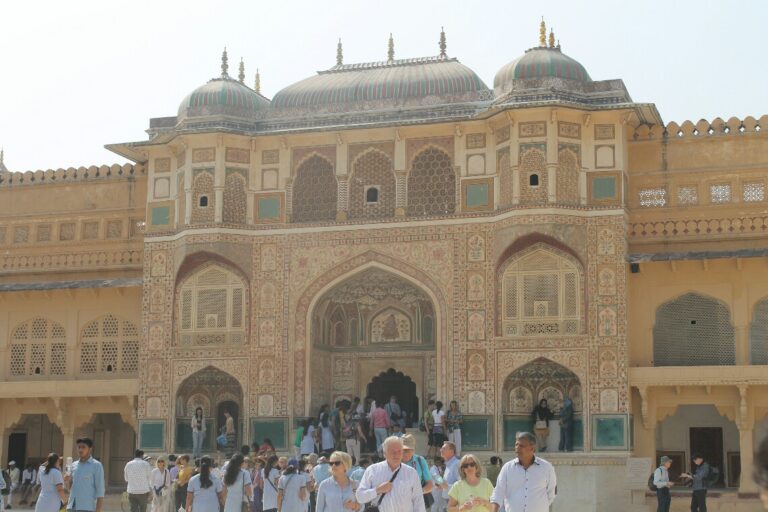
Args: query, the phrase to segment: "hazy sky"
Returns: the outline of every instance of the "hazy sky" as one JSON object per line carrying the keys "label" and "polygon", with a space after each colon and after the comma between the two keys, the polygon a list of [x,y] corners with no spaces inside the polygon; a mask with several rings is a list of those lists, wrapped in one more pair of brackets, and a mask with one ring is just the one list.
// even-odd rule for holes
{"label": "hazy sky", "polygon": [[497,69],[536,44],[541,15],[553,27],[565,53],[583,63],[594,80],[622,78],[635,102],[655,102],[665,122],[768,114],[768,72],[765,37],[768,2],[755,0],[737,2],[649,0],[639,2],[570,0],[545,2],[446,0],[438,2],[418,0],[232,1],[26,1],[0,2],[0,146],[5,147],[5,163],[12,171],[122,163],[124,159],[105,150],[103,144],[144,139],[149,118],[174,115],[183,96],[220,73],[220,53],[226,44],[230,55],[230,75],[236,75],[240,57],[245,58],[247,81],[251,86],[256,67],[261,69],[262,93],[269,97],[285,86],[334,65],[337,38],[343,38],[345,63],[385,60],[389,31],[395,35],[396,58],[435,55],[441,25],[447,32],[448,54],[474,69],[490,88]]}

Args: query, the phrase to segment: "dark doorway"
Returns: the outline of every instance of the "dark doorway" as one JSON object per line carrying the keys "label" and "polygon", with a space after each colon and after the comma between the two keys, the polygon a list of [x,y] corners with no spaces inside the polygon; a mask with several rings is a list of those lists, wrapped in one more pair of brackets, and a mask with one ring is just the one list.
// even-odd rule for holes
{"label": "dark doorway", "polygon": [[8,457],[6,462],[12,460],[16,462],[16,467],[22,469],[26,466],[26,461],[27,433],[11,433],[9,436],[9,442],[7,455]]}
{"label": "dark doorway", "polygon": [[217,435],[222,432],[222,428],[226,426],[226,419],[223,412],[229,412],[233,419],[235,427],[236,439],[240,439],[239,408],[238,404],[232,401],[225,401],[218,404],[217,411]]}
{"label": "dark doorway", "polygon": [[689,429],[690,435],[690,458],[695,453],[700,453],[708,464],[712,467],[716,467],[719,471],[719,478],[715,486],[722,487],[724,480],[724,468],[723,437],[722,428],[718,427],[692,427]]}
{"label": "dark doorway", "polygon": [[416,384],[406,375],[391,368],[374,378],[367,386],[367,395],[373,397],[377,404],[386,404],[392,395],[396,396],[401,408],[406,412],[408,420],[406,424],[410,428],[419,417],[419,400],[416,391]]}

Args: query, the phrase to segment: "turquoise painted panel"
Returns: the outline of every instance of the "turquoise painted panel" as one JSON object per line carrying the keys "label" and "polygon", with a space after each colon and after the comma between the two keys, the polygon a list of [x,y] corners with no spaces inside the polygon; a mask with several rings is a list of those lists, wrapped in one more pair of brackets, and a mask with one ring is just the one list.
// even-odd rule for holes
{"label": "turquoise painted panel", "polygon": [[144,420],[140,420],[139,430],[140,448],[146,450],[164,450],[165,446],[165,421],[161,420],[150,421]]}
{"label": "turquoise painted panel", "polygon": [[583,451],[584,447],[584,423],[582,418],[574,418],[574,430],[573,447],[574,451]]}
{"label": "turquoise painted panel", "polygon": [[[189,418],[178,418],[176,422],[175,449],[176,452],[191,452],[193,447],[191,426]],[[206,419],[206,436],[203,442],[203,451],[211,451],[213,448],[214,419]]]}
{"label": "turquoise painted panel", "polygon": [[531,432],[533,424],[532,423],[531,416],[526,415],[524,416],[505,416],[503,424],[504,450],[509,451],[514,450],[515,442],[515,437],[518,432]]}
{"label": "turquoise painted panel", "polygon": [[627,437],[627,417],[623,415],[606,415],[602,416],[593,416],[593,450],[627,450],[629,445]]}
{"label": "turquoise painted panel", "polygon": [[284,450],[288,448],[288,444],[287,440],[288,434],[288,428],[287,419],[263,419],[251,418],[251,428],[252,434],[251,439],[260,443],[266,438],[270,439],[277,450]]}
{"label": "turquoise painted panel", "polygon": [[488,183],[469,183],[466,188],[466,205],[468,208],[488,206],[489,194]]}
{"label": "turquoise painted panel", "polygon": [[258,199],[258,216],[260,220],[279,219],[280,217],[280,197],[263,197]]}
{"label": "turquoise painted panel", "polygon": [[465,416],[462,430],[462,445],[464,449],[481,450],[491,450],[493,446],[492,421],[492,417],[487,416],[479,417]]}
{"label": "turquoise painted panel", "polygon": [[616,178],[612,176],[610,177],[594,177],[592,183],[592,198],[596,200],[613,199],[616,197]]}
{"label": "turquoise painted panel", "polygon": [[170,224],[170,206],[163,206],[161,207],[153,207],[151,210],[151,222],[153,226],[162,225],[166,225]]}

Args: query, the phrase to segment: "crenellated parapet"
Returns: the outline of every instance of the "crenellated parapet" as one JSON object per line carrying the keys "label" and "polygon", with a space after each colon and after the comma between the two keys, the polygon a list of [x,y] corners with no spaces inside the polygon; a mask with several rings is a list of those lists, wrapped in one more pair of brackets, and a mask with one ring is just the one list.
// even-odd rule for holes
{"label": "crenellated parapet", "polygon": [[755,133],[768,129],[768,115],[764,115],[758,119],[748,116],[743,119],[732,117],[726,121],[720,118],[709,121],[702,119],[695,123],[689,120],[682,123],[670,122],[666,126],[659,124],[652,125],[644,124],[637,127],[633,135],[634,140],[681,139],[702,138],[718,136],[737,135]]}
{"label": "crenellated parapet", "polygon": [[144,176],[146,175],[145,167],[140,164],[108,165],[61,169],[54,169],[19,172],[0,172],[0,187],[5,187],[26,185],[79,182],[98,180],[119,179]]}

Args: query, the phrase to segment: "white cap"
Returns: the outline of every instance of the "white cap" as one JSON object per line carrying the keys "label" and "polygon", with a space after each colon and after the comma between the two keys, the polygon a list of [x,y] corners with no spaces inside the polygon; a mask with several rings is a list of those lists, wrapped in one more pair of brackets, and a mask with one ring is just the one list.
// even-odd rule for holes
{"label": "white cap", "polygon": [[15,465],[16,463],[16,462],[12,460],[13,461],[11,461],[7,464],[11,465]]}

